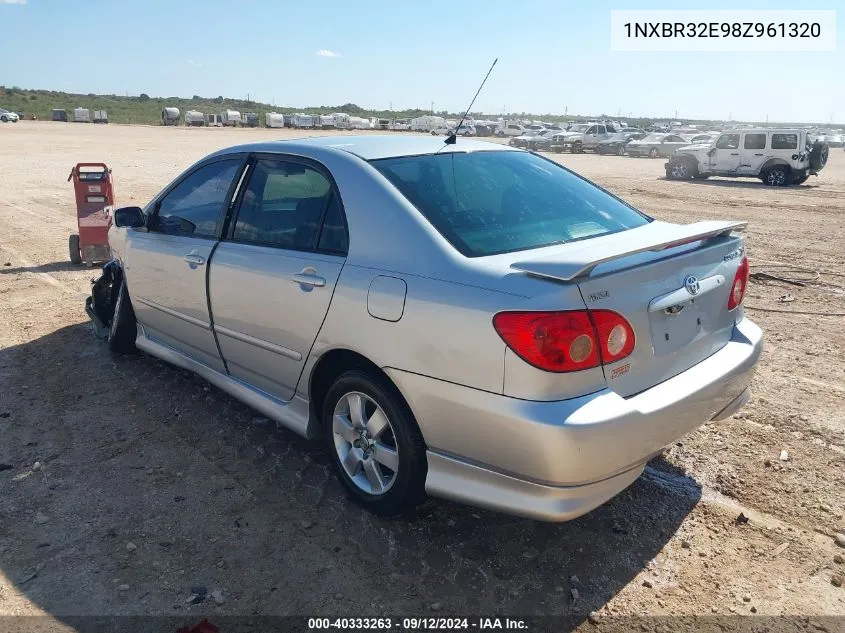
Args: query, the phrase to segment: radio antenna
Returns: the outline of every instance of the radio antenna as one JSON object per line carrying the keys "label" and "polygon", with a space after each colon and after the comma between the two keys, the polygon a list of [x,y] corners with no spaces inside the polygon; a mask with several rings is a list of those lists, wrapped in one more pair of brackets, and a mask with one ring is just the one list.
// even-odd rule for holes
{"label": "radio antenna", "polygon": [[493,62],[485,77],[472,100],[467,109],[461,118],[458,124],[451,134],[445,139],[445,144],[450,145],[454,145],[457,140],[457,132],[471,109],[498,60],[496,57]]}

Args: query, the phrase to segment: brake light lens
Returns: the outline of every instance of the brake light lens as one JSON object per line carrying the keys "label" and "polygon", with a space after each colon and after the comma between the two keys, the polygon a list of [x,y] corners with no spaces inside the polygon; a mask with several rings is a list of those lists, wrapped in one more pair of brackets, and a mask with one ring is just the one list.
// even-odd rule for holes
{"label": "brake light lens", "polygon": [[503,312],[495,315],[493,321],[495,329],[511,350],[528,363],[542,370],[559,373],[578,371],[618,361],[631,353],[635,344],[634,333],[629,323],[620,314],[607,310],[585,311],[522,312]]}
{"label": "brake light lens", "polygon": [[613,363],[629,355],[633,350],[635,343],[635,336],[632,328],[625,318],[616,312],[605,310],[594,310],[589,313],[595,326],[598,338],[601,343],[600,351],[603,364]]}
{"label": "brake light lens", "polygon": [[493,325],[508,347],[524,360],[537,368],[552,372],[572,372],[595,367],[600,364],[598,348],[596,343],[594,329],[586,311],[556,311],[554,312],[501,312],[494,316]]}
{"label": "brake light lens", "polygon": [[738,267],[733,283],[729,297],[728,304],[728,311],[733,310],[741,304],[745,295],[748,283],[750,270],[748,260],[746,255],[741,261]]}

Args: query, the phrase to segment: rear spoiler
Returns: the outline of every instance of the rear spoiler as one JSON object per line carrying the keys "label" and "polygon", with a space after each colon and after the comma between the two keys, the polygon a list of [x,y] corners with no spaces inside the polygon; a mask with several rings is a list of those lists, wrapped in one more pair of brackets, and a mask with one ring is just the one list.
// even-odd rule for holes
{"label": "rear spoiler", "polygon": [[665,250],[692,242],[717,238],[746,228],[748,222],[703,221],[687,225],[680,225],[658,221],[654,221],[641,227],[582,242],[570,244],[568,248],[552,255],[513,263],[510,267],[516,270],[539,276],[565,281],[570,281],[589,275],[594,268],[600,264],[640,253]]}

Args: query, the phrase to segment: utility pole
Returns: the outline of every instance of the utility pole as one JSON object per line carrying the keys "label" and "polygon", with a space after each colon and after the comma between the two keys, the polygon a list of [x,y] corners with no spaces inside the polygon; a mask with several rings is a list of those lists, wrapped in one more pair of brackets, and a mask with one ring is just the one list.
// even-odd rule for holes
{"label": "utility pole", "polygon": [[433,115],[434,109],[434,103],[432,100],[431,105],[431,107],[430,114]]}

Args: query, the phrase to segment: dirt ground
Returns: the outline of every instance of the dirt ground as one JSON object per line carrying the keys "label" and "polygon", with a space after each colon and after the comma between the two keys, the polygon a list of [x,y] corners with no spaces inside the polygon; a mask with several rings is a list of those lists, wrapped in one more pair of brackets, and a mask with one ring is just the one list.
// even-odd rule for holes
{"label": "dirt ground", "polygon": [[[77,161],[104,161],[114,169],[118,205],[142,204],[191,162],[220,147],[254,140],[297,136],[286,130],[184,129],[21,122],[0,127],[0,462],[10,467],[0,471],[0,616],[46,615],[57,631],[75,630],[72,615],[155,615],[216,621],[232,615],[561,615],[587,631],[624,616],[655,616],[636,623],[643,631],[670,624],[657,616],[794,615],[800,630],[835,630],[820,617],[845,614],[845,588],[833,585],[845,571],[833,535],[845,527],[845,151],[833,150],[826,170],[802,186],[775,190],[753,180],[665,181],[662,161],[588,154],[552,156],[660,219],[683,222],[714,218],[747,220],[751,271],[804,280],[805,285],[753,279],[746,301],[749,315],[766,330],[766,348],[747,408],[726,422],[707,424],[677,443],[624,493],[586,516],[565,524],[544,524],[431,499],[413,516],[383,520],[349,503],[318,448],[286,431],[256,424],[254,412],[197,377],[144,356],[117,359],[93,335],[82,305],[96,271],[68,263],[67,237],[75,228],[74,198],[66,175]],[[199,604],[185,603],[197,585],[221,592]],[[22,621],[0,617],[0,630]]]}

